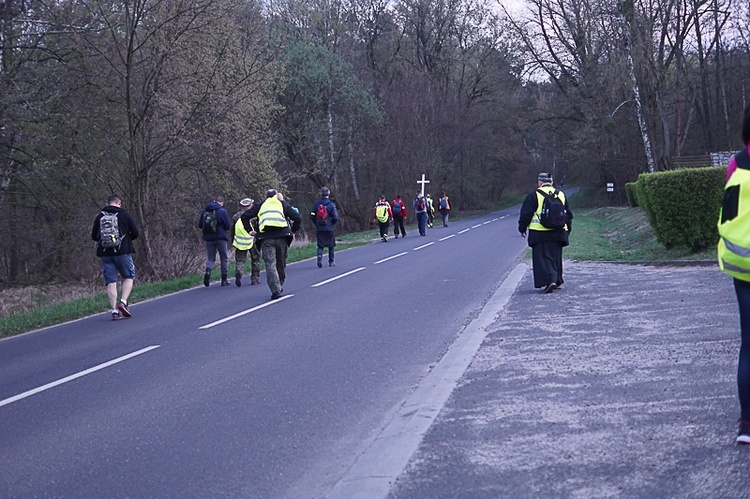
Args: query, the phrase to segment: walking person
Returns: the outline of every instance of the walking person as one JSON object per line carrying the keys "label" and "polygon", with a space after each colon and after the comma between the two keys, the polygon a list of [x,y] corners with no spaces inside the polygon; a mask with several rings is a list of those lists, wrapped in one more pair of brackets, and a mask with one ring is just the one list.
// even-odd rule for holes
{"label": "walking person", "polygon": [[[97,256],[101,258],[102,272],[112,319],[117,321],[123,317],[131,317],[131,313],[128,307],[128,300],[134,286],[135,268],[132,257],[134,250],[132,241],[138,238],[139,230],[133,218],[122,206],[122,201],[118,195],[113,194],[108,197],[107,204],[98,215],[93,224],[91,236],[93,240],[98,242],[96,252]],[[119,301],[117,287],[118,279],[118,273],[122,280]]]}
{"label": "walking person", "polygon": [[389,223],[390,220],[393,216],[391,206],[387,201],[385,194],[381,194],[378,202],[376,203],[373,214],[373,218],[379,223],[379,231],[382,242],[387,242]]}
{"label": "walking person", "polygon": [[[256,224],[251,220],[252,231],[246,231],[240,219],[242,214],[250,208],[255,201],[250,198],[245,198],[240,201],[240,210],[235,213],[232,217],[232,227],[230,231],[229,240],[235,249],[235,283],[237,287],[241,287],[244,268],[248,253],[251,255],[251,284],[256,284],[259,280],[260,264],[258,255],[256,264],[252,253],[255,246]],[[259,254],[256,249],[256,254]]]}
{"label": "walking person", "polygon": [[272,293],[271,299],[275,300],[281,297],[286,276],[285,271],[288,248],[293,239],[293,234],[298,231],[301,223],[301,218],[298,212],[288,203],[279,199],[275,189],[269,189],[266,193],[266,199],[262,202],[257,202],[248,210],[243,213],[240,218],[248,233],[251,229],[250,221],[257,216],[258,222],[258,229],[257,240],[261,247],[261,253],[265,263],[267,283]]}
{"label": "walking person", "polygon": [[[555,189],[553,185],[553,178],[547,173],[540,173],[537,180],[538,188],[531,192],[525,199],[521,208],[518,224],[518,229],[522,237],[526,237],[528,228],[528,244],[532,249],[532,256],[534,283],[534,288],[543,288],[544,293],[549,293],[563,284],[563,273],[562,248],[568,245],[573,215],[563,192]],[[548,221],[546,213],[542,214],[547,195],[559,200],[559,209],[553,210],[555,214],[554,221]]]}
{"label": "walking person", "polygon": [[426,230],[428,213],[427,202],[423,194],[419,190],[413,204],[417,218],[418,230],[421,236],[426,236]]}
{"label": "walking person", "polygon": [[426,196],[427,210],[427,228],[433,228],[435,209],[433,200],[428,192]]}
{"label": "walking person", "polygon": [[735,292],[739,307],[740,329],[741,338],[737,374],[737,382],[740,411],[738,434],[736,440],[737,444],[750,444],[750,249],[750,235],[747,230],[750,219],[750,104],[744,110],[742,124],[742,139],[745,147],[731,158],[728,165],[724,198],[720,215],[718,229],[720,235],[717,252],[720,268],[732,276]]}
{"label": "walking person", "polygon": [[324,248],[328,248],[328,263],[329,267],[335,266],[334,259],[335,238],[334,227],[338,221],[338,214],[335,203],[329,200],[330,190],[326,187],[321,187],[321,199],[313,205],[310,215],[312,221],[316,228],[317,250],[317,264],[318,268],[322,268],[322,260]]}
{"label": "walking person", "polygon": [[448,222],[449,216],[451,209],[450,200],[446,193],[443,191],[439,200],[438,205],[438,209],[441,215],[442,219],[443,227],[448,227]]}
{"label": "walking person", "polygon": [[221,286],[228,286],[228,245],[229,237],[228,232],[232,226],[228,213],[223,207],[225,200],[222,196],[218,196],[215,200],[207,203],[198,220],[198,226],[202,231],[202,236],[205,243],[207,258],[203,283],[206,287],[210,285],[211,274],[215,264],[216,254],[218,251],[220,257],[221,279]]}
{"label": "walking person", "polygon": [[401,195],[396,195],[395,199],[391,202],[391,210],[393,219],[394,227],[394,235],[397,240],[400,230],[402,237],[406,237],[406,233],[404,225],[404,220],[407,216],[406,209],[405,205],[400,196]]}

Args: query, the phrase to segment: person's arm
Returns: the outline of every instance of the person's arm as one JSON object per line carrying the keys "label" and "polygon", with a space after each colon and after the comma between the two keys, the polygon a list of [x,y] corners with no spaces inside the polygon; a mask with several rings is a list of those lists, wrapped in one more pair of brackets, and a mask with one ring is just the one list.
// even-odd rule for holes
{"label": "person's arm", "polygon": [[92,240],[97,241],[99,241],[101,236],[100,235],[100,219],[102,215],[100,212],[99,214],[95,219],[92,229],[91,236]]}
{"label": "person's arm", "polygon": [[127,222],[128,234],[131,240],[135,240],[139,237],[140,233],[139,229],[132,215],[128,212],[124,212],[127,218]]}
{"label": "person's arm", "polygon": [[302,221],[300,214],[295,210],[285,201],[283,201],[284,213],[285,217],[286,217],[292,221],[292,228],[291,226],[292,233],[296,233],[299,229]]}
{"label": "person's arm", "polygon": [[249,234],[253,229],[250,220],[256,218],[259,212],[260,208],[260,202],[256,202],[250,209],[246,211],[241,215],[241,219],[245,229]]}
{"label": "person's arm", "polygon": [[331,208],[330,215],[331,220],[333,225],[335,225],[338,223],[339,219],[337,208],[335,203],[334,202],[330,202],[329,204],[329,208]]}
{"label": "person's arm", "polygon": [[522,205],[519,216],[518,225],[518,230],[521,235],[525,237],[527,229],[538,206],[537,198],[535,190],[526,197]]}

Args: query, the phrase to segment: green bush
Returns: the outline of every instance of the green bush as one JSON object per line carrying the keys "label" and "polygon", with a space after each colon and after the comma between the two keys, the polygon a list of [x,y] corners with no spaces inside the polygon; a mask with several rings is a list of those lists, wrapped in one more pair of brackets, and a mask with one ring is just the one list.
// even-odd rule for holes
{"label": "green bush", "polygon": [[718,239],[717,224],[719,210],[722,199],[726,167],[684,169],[672,171],[641,174],[636,184],[637,202],[645,211],[658,241],[668,248],[679,246],[687,246],[693,251],[700,251],[715,245]]}
{"label": "green bush", "polygon": [[636,182],[629,182],[625,184],[625,191],[627,200],[630,207],[638,207],[636,188]]}

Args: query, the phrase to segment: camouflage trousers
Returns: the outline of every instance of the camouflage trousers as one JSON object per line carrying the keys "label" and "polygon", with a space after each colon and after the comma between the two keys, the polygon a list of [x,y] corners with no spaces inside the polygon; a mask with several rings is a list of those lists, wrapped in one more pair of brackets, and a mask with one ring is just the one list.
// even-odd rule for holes
{"label": "camouflage trousers", "polygon": [[261,251],[263,259],[265,263],[266,271],[267,283],[272,293],[280,292],[285,281],[285,271],[288,248],[288,244],[285,237],[280,238],[264,239],[261,244]]}
{"label": "camouflage trousers", "polygon": [[241,278],[244,272],[245,264],[247,258],[247,254],[250,253],[251,263],[251,282],[256,284],[259,283],[260,269],[261,271],[260,260],[261,256],[259,246],[259,244],[255,244],[250,250],[240,250],[235,248],[235,261],[236,273]]}

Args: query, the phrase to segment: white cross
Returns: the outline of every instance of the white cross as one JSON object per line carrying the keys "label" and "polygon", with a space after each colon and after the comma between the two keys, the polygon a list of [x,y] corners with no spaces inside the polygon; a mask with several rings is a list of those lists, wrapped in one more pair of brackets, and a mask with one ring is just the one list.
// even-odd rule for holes
{"label": "white cross", "polygon": [[425,179],[425,174],[423,173],[421,178],[422,179],[416,182],[419,184],[421,184],[421,192],[422,196],[424,196],[425,186],[426,183],[430,183],[430,181]]}

